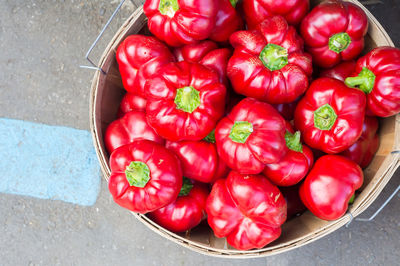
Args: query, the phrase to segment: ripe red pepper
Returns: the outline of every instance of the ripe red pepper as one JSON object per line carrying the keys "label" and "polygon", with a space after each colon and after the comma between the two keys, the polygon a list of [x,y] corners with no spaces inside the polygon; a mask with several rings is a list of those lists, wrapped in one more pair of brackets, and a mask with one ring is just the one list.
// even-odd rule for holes
{"label": "ripe red pepper", "polygon": [[110,167],[112,172],[109,181],[109,190],[117,204],[134,212],[145,213],[150,212],[163,207],[175,201],[182,187],[182,175],[180,163],[175,155],[170,151],[164,147],[154,142],[147,140],[138,140],[117,149],[110,155]]}
{"label": "ripe red pepper", "polygon": [[366,98],[360,90],[349,88],[342,82],[336,79],[328,78],[320,78],[314,80],[304,96],[297,105],[295,112],[295,127],[300,130],[304,141],[310,147],[324,151],[326,153],[338,153],[343,151],[356,142],[361,135],[365,112]]}
{"label": "ripe red pepper", "polygon": [[140,96],[136,95],[132,93],[126,93],[121,101],[117,115],[119,118],[123,116],[127,113],[133,111],[145,112],[146,108],[146,99]]}
{"label": "ripe red pepper", "polygon": [[400,49],[391,47],[378,47],[369,52],[368,54],[358,59],[356,69],[356,77],[350,77],[345,80],[346,85],[353,87],[357,87],[367,94],[367,109],[369,113],[381,117],[388,117],[396,114],[400,112]]}
{"label": "ripe red pepper", "polygon": [[285,136],[286,144],[288,151],[286,154],[279,162],[271,164],[266,164],[263,173],[268,179],[278,186],[292,186],[300,182],[306,175],[311,168],[313,163],[313,154],[311,150],[307,146],[302,144],[300,138],[300,131],[294,132],[294,131],[289,123],[286,123],[286,131]]}
{"label": "ripe red pepper", "polygon": [[219,6],[218,11],[216,17],[216,21],[214,29],[209,37],[212,40],[218,42],[227,42],[231,34],[237,30],[243,27],[243,23],[242,18],[236,10],[236,5],[239,0],[219,0]]}
{"label": "ripe red pepper", "polygon": [[364,37],[367,32],[368,26],[368,20],[364,11],[355,4],[338,0],[326,0],[311,10],[303,20],[301,24],[300,31],[306,45],[307,51],[310,52],[313,58],[313,63],[320,67],[329,68],[337,64],[343,60],[348,60],[355,59],[362,51],[364,47]]}
{"label": "ripe red pepper", "polygon": [[242,175],[236,172],[232,171],[226,179],[220,179],[214,184],[206,204],[206,210],[208,217],[208,222],[217,237],[226,237],[229,244],[234,247],[241,250],[247,250],[255,248],[261,248],[278,238],[281,234],[281,230],[280,226],[285,222],[287,214],[287,206],[284,198],[278,188],[261,175]]}
{"label": "ripe red pepper", "polygon": [[284,197],[286,201],[287,205],[287,218],[288,220],[302,213],[307,210],[307,209],[302,202],[299,195],[299,190],[300,186],[298,185],[294,185],[296,186],[284,187],[279,187],[279,189]]}
{"label": "ripe red pepper", "polygon": [[134,141],[134,140],[143,139],[154,141],[162,145],[164,144],[164,139],[159,136],[148,124],[146,118],[145,113],[137,111],[132,111],[127,113],[122,117],[110,123],[106,130],[104,139],[105,145],[107,149],[110,154],[117,148],[124,145],[128,144]]}
{"label": "ripe red pepper", "polygon": [[358,164],[363,168],[366,168],[370,163],[379,147],[379,136],[377,132],[379,125],[378,119],[375,117],[366,116],[363,124],[362,133],[359,139],[351,146],[346,150],[340,154],[352,160]]}
{"label": "ripe red pepper", "polygon": [[301,186],[299,191],[301,200],[310,211],[319,218],[325,220],[335,220],[344,215],[348,207],[348,203],[358,188],[360,188],[363,182],[363,173],[360,167],[352,161],[342,156],[334,155],[325,155],[317,160],[312,169]]}
{"label": "ripe red pepper", "polygon": [[344,82],[346,78],[351,76],[355,74],[354,73],[356,68],[356,61],[352,60],[350,61],[345,61],[329,69],[326,69],[321,71],[319,76],[322,77],[328,77],[337,79]]}
{"label": "ripe red pepper", "polygon": [[220,178],[224,178],[229,174],[229,169],[223,160],[219,158],[215,142],[214,130],[212,133],[203,140],[199,141],[184,141],[176,142],[166,141],[166,147],[174,152],[178,157],[180,159],[184,176],[204,183],[213,183]]}
{"label": "ripe red pepper", "polygon": [[232,53],[230,49],[226,48],[221,48],[219,49],[217,44],[212,41],[206,40],[194,44],[190,44],[174,49],[174,53],[175,57],[178,62],[182,61],[186,61],[192,63],[199,63],[202,65],[207,67],[213,71],[218,74],[220,83],[224,83],[227,87],[228,83],[226,72],[228,61]]}
{"label": "ripe red pepper", "polygon": [[226,89],[224,85],[220,83],[217,74],[199,64],[193,63],[184,62],[172,63],[167,65],[162,68],[159,73],[146,83],[147,100],[146,113],[147,121],[155,130],[160,136],[172,141],[191,140],[200,140],[206,137],[215,127],[217,122],[223,116],[225,105],[220,103],[225,103]]}
{"label": "ripe red pepper", "polygon": [[143,91],[146,80],[150,78],[155,73],[157,73],[160,67],[170,62],[174,61],[174,57],[166,45],[155,38],[150,36],[138,35],[131,35],[126,38],[119,46],[116,53],[116,57],[119,67],[119,69],[124,87],[127,91],[139,95],[144,96],[144,91]]}
{"label": "ripe red pepper", "polygon": [[309,84],[309,78],[312,72],[312,66],[311,57],[307,54],[303,53],[303,41],[293,27],[289,26],[283,17],[279,16],[274,16],[265,20],[252,31],[238,31],[231,35],[230,41],[235,50],[233,55],[228,62],[227,73],[234,89],[237,93],[241,94],[274,104],[293,102],[297,98],[304,93]]}
{"label": "ripe red pepper", "polygon": [[309,0],[294,0],[290,1],[286,0],[243,0],[243,7],[247,24],[250,29],[255,28],[256,26],[267,18],[275,15],[279,15],[284,16],[288,23],[292,25],[296,25],[300,23],[303,18],[307,13],[309,9]]}
{"label": "ripe red pepper", "polygon": [[211,0],[199,0],[195,1],[189,0],[146,0],[143,7],[144,12],[148,19],[148,28],[157,38],[167,43],[168,45],[176,47],[185,44],[194,43],[197,41],[207,39],[213,31],[215,25],[217,12],[219,5],[219,1]]}
{"label": "ripe red pepper", "polygon": [[206,202],[209,191],[206,185],[196,182],[192,183],[190,179],[184,178],[182,187],[178,197],[174,202],[166,206],[148,214],[150,218],[163,227],[174,232],[183,232],[192,229],[200,223],[205,216],[205,210]]}
{"label": "ripe red pepper", "polygon": [[285,121],[271,105],[256,100],[251,98],[247,98],[238,103],[227,116],[218,123],[215,133],[216,145],[220,156],[230,168],[244,174],[255,174],[259,173],[263,170],[266,163],[276,163],[286,154],[287,150],[285,142]]}

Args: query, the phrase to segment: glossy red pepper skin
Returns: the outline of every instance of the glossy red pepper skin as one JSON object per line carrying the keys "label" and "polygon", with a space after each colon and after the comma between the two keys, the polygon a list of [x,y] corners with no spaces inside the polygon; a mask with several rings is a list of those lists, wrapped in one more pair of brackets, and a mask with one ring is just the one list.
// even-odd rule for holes
{"label": "glossy red pepper skin", "polygon": [[[139,140],[116,149],[111,155],[110,160],[111,175],[109,181],[109,190],[117,204],[132,211],[144,214],[163,207],[175,201],[182,187],[182,173],[180,164],[176,156],[170,151],[164,147],[154,142],[147,140]],[[127,179],[126,172],[127,168],[132,162],[142,162],[148,166],[150,179],[144,187],[137,187],[130,184]]]}
{"label": "glossy red pepper skin", "polygon": [[215,144],[202,139],[201,141],[184,141],[176,142],[166,141],[166,147],[175,153],[178,157],[180,159],[184,176],[204,183],[212,183],[221,178],[225,178],[228,174],[230,170],[222,159],[219,158]]}
{"label": "glossy red pepper skin", "polygon": [[283,16],[287,20],[290,25],[296,25],[300,23],[309,10],[310,5],[308,0],[295,0],[291,1],[283,0],[243,0],[243,6],[245,17],[247,24],[250,29],[254,28],[260,23],[267,18],[275,15],[279,15]]}
{"label": "glossy red pepper skin", "polygon": [[350,61],[346,61],[342,62],[335,66],[329,69],[325,69],[321,71],[319,76],[322,77],[328,77],[337,79],[344,82],[346,78],[354,75],[356,68],[356,61],[352,60]]}
{"label": "glossy red pepper skin", "polygon": [[[219,82],[218,75],[202,65],[183,61],[169,64],[162,68],[159,73],[146,83],[147,100],[146,113],[147,121],[155,130],[160,136],[172,141],[191,140],[200,140],[206,137],[215,127],[217,122],[224,114],[224,105],[226,94],[226,89],[224,85]],[[177,93],[184,87],[192,86],[197,92],[198,107],[189,112],[179,109],[175,102],[177,98]]]}
{"label": "glossy red pepper skin", "polygon": [[144,96],[144,91],[143,91],[146,80],[150,78],[155,73],[157,73],[160,67],[170,62],[174,61],[174,57],[166,45],[154,37],[141,35],[130,35],[119,45],[116,53],[116,57],[124,88],[129,92],[139,95]]}
{"label": "glossy red pepper skin", "polygon": [[136,111],[132,111],[127,113],[122,117],[110,123],[106,130],[104,139],[105,145],[107,149],[110,154],[117,148],[124,145],[128,144],[134,141],[134,140],[143,139],[154,141],[162,145],[164,144],[164,139],[159,136],[149,125],[147,122],[145,114],[142,112]]}
{"label": "glossy red pepper skin", "polygon": [[[388,117],[396,114],[400,112],[400,49],[392,47],[378,47],[369,52],[368,54],[358,59],[355,74],[354,76],[359,75],[364,68],[370,71],[374,77],[374,80],[369,87],[370,91],[366,90],[367,96],[367,110],[369,115],[373,115],[381,117]],[[346,78],[346,85],[351,86],[348,82]]]}
{"label": "glossy red pepper skin", "polygon": [[[292,186],[298,183],[306,176],[308,172],[311,168],[313,164],[313,154],[310,148],[298,142],[297,145],[301,146],[301,151],[291,149],[287,140],[286,144],[288,148],[288,152],[286,154],[279,162],[271,164],[266,164],[263,173],[271,182],[278,186]],[[296,133],[287,122],[286,130],[292,134]]]}
{"label": "glossy red pepper skin", "polygon": [[[251,31],[238,31],[231,35],[230,41],[235,50],[233,55],[228,62],[227,73],[234,89],[238,93],[264,101],[273,104],[288,103],[292,102],[305,92],[309,84],[309,78],[312,73],[312,65],[311,56],[303,52],[303,41],[294,28],[288,25],[282,16],[276,16],[268,18]],[[282,53],[288,54],[284,58],[283,63],[287,58],[287,63],[275,68],[267,65],[270,60],[262,59],[262,53],[269,47],[280,47]]]}
{"label": "glossy red pepper skin", "polygon": [[279,189],[270,182],[265,177],[258,175],[242,175],[236,172],[232,171],[226,179],[220,179],[214,184],[206,204],[206,210],[208,217],[208,222],[217,237],[226,237],[228,244],[240,250],[247,250],[255,248],[261,248],[278,238],[281,234],[281,230],[280,226],[285,222],[287,213],[287,208],[285,200]]}
{"label": "glossy red pepper skin", "polygon": [[[344,60],[345,61],[355,59],[362,51],[364,47],[364,37],[367,32],[368,26],[368,20],[364,11],[355,4],[338,0],[328,0],[323,2],[311,10],[303,20],[300,27],[300,31],[306,45],[306,50],[313,56],[313,63],[320,67],[326,68],[330,68]],[[332,38],[331,45],[338,45],[338,48],[330,48],[330,39],[336,34],[342,33],[347,34],[343,40],[343,46],[336,42]]]}
{"label": "glossy red pepper skin", "polygon": [[[256,100],[252,98],[247,98],[238,103],[228,115],[219,122],[215,132],[215,136],[218,153],[228,166],[230,168],[244,174],[258,174],[263,170],[266,163],[276,163],[286,154],[287,150],[285,142],[285,121],[271,105]],[[239,124],[244,122],[249,123],[249,128],[248,136],[243,139],[236,138],[234,133]]]}
{"label": "glossy red pepper skin", "polygon": [[[338,80],[330,78],[320,78],[313,81],[305,95],[298,104],[295,111],[295,127],[300,130],[304,141],[310,147],[324,151],[326,153],[340,153],[354,144],[361,135],[365,112],[366,98],[360,90],[349,88],[342,82]],[[328,114],[326,118],[324,112],[334,111],[334,113]],[[325,121],[328,125],[324,125]]]}
{"label": "glossy red pepper skin", "polygon": [[179,196],[174,202],[166,206],[148,214],[151,219],[163,227],[171,231],[176,232],[183,232],[191,229],[198,225],[202,220],[205,216],[205,210],[206,202],[209,192],[208,187],[204,184],[199,183],[195,182],[190,190],[190,192],[186,195]]}
{"label": "glossy red pepper skin", "polygon": [[300,198],[299,191],[300,185],[294,185],[296,186],[284,187],[279,187],[279,189],[283,195],[286,201],[287,205],[287,218],[288,220],[297,216],[302,213],[306,211],[307,209],[302,202]]}
{"label": "glossy red pepper skin", "polygon": [[186,61],[192,63],[199,63],[204,66],[205,66],[213,71],[218,74],[220,83],[222,83],[226,86],[228,86],[228,83],[226,71],[229,58],[232,54],[231,50],[227,48],[218,48],[218,45],[212,41],[206,40],[194,44],[190,44],[174,49],[173,52],[175,56],[177,62]]}
{"label": "glossy red pepper skin", "polygon": [[327,155],[320,158],[315,162],[314,166],[306,178],[300,189],[300,198],[307,208],[317,217],[324,220],[336,220],[344,215],[348,207],[348,203],[350,199],[354,194],[356,190],[360,188],[363,183],[363,173],[360,167],[351,160],[339,155]]}
{"label": "glossy red pepper skin", "polygon": [[[171,9],[167,14],[162,14],[159,8],[160,4],[160,0],[146,0],[143,7],[144,12],[148,19],[148,27],[152,34],[169,45],[175,47],[185,44],[194,43],[201,40],[207,39],[213,31],[215,25],[219,2],[212,0],[200,0],[196,1],[188,0],[178,0],[176,1],[179,7],[174,13]],[[174,0],[168,0],[164,2],[174,2]]]}
{"label": "glossy red pepper skin", "polygon": [[127,113],[133,111],[145,112],[146,108],[146,104],[147,102],[145,98],[134,94],[132,93],[126,93],[122,99],[119,108],[117,116],[119,117],[119,118],[123,116]]}
{"label": "glossy red pepper skin", "polygon": [[339,155],[341,155],[348,158],[357,163],[360,167],[365,168],[369,165],[379,147],[379,136],[377,132],[379,125],[378,119],[375,117],[366,116],[363,124],[362,133],[359,139],[351,146],[346,150]]}
{"label": "glossy red pepper skin", "polygon": [[219,0],[219,6],[216,18],[215,28],[214,29],[209,37],[212,40],[218,42],[227,42],[231,34],[236,31],[243,27],[243,22],[241,17],[234,6],[233,6],[231,2],[237,2],[237,0]]}

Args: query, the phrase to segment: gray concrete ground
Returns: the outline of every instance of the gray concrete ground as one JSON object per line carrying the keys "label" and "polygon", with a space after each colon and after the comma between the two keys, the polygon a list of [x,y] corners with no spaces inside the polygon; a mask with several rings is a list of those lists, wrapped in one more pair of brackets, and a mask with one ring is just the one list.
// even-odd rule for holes
{"label": "gray concrete ground", "polygon": [[[10,195],[0,193],[0,265],[206,265],[210,264],[229,265],[399,265],[400,253],[400,200],[398,195],[375,220],[369,223],[355,222],[348,228],[343,228],[320,240],[301,248],[273,257],[243,260],[231,260],[208,257],[188,250],[162,238],[148,229],[127,212],[113,203],[103,179],[100,196],[93,207],[82,207],[62,202]],[[6,117],[40,122],[53,125],[64,125],[82,129],[89,129],[88,116],[88,102],[89,88],[93,72],[79,69],[77,65],[85,63],[83,59],[85,52],[119,1],[95,0],[88,1],[70,0],[37,1],[33,0],[0,0],[0,117]],[[368,7],[400,47],[399,1],[392,0]],[[105,35],[104,40],[109,40],[119,26],[136,7],[129,1]],[[373,204],[367,212],[371,213],[399,183],[400,175],[399,170],[378,201]],[[95,51],[93,58],[97,58],[108,41],[103,41]]]}

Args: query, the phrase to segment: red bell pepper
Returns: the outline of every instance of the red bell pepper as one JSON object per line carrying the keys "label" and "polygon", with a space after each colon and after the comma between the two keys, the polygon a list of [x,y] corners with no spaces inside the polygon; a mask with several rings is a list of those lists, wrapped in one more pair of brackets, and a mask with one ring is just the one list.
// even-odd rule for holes
{"label": "red bell pepper", "polygon": [[204,183],[213,183],[220,178],[224,178],[229,174],[229,169],[223,160],[219,158],[215,142],[214,130],[204,140],[198,141],[184,141],[176,142],[166,141],[166,147],[174,152],[178,157],[180,159],[184,176]]}
{"label": "red bell pepper", "polygon": [[237,93],[241,94],[274,104],[287,103],[292,102],[305,92],[309,84],[309,78],[312,72],[312,66],[311,57],[307,54],[303,53],[303,41],[299,36],[294,28],[288,25],[284,18],[280,16],[276,16],[268,18],[251,31],[238,31],[231,35],[230,41],[235,50],[233,55],[228,62],[227,73],[234,89]]}
{"label": "red bell pepper", "polygon": [[140,96],[136,95],[132,93],[126,93],[121,101],[117,115],[119,118],[123,116],[127,113],[133,111],[145,112],[146,108],[146,99]]}
{"label": "red bell pepper", "polygon": [[313,63],[320,67],[329,68],[339,63],[343,60],[348,60],[355,59],[362,51],[364,47],[364,36],[366,35],[368,27],[368,20],[364,11],[355,4],[338,0],[327,0],[315,7],[303,20],[301,24],[300,31],[306,45],[307,51],[310,52],[313,58]]}
{"label": "red bell pepper", "polygon": [[279,189],[284,197],[286,201],[287,205],[287,218],[288,220],[299,215],[300,214],[306,211],[307,209],[302,202],[299,195],[299,190],[300,186],[298,185],[294,185],[296,186],[284,187],[279,187]]}
{"label": "red bell pepper", "polygon": [[147,100],[146,113],[147,121],[155,130],[158,134],[166,139],[173,141],[190,140],[200,140],[206,137],[215,127],[217,122],[223,116],[225,105],[220,103],[225,103],[226,89],[224,85],[219,83],[218,75],[200,64],[183,62],[169,64],[162,68],[159,73],[146,83]]}
{"label": "red bell pepper", "polygon": [[301,186],[299,191],[301,200],[310,211],[319,218],[325,220],[335,220],[344,215],[348,207],[349,202],[356,190],[360,188],[363,183],[363,173],[360,167],[352,161],[342,156],[334,155],[325,155],[317,160],[312,169]]}
{"label": "red bell pepper", "polygon": [[208,40],[193,44],[190,44],[174,49],[174,54],[178,62],[182,61],[186,61],[192,63],[199,63],[217,73],[219,77],[219,81],[227,86],[228,82],[226,72],[228,61],[232,53],[230,49],[224,48],[219,49],[216,43],[212,41]]}
{"label": "red bell pepper", "polygon": [[344,82],[346,78],[351,76],[354,74],[356,67],[356,62],[353,60],[349,61],[345,61],[329,69],[326,69],[321,71],[319,76],[322,77],[328,77],[337,79]]}
{"label": "red bell pepper", "polygon": [[324,151],[326,153],[338,153],[343,151],[353,145],[361,135],[365,112],[366,98],[360,90],[349,88],[342,82],[336,79],[328,78],[320,78],[314,80],[304,96],[297,105],[295,112],[295,127],[300,130],[304,141],[310,147]]}
{"label": "red bell pepper", "polygon": [[279,162],[271,164],[266,164],[263,173],[271,182],[278,186],[292,186],[300,182],[306,175],[311,168],[313,163],[313,154],[311,150],[307,146],[302,144],[300,138],[300,131],[294,132],[290,124],[286,123],[286,131],[285,136],[286,144],[288,151],[286,154]]}
{"label": "red bell pepper", "polygon": [[189,0],[146,0],[143,7],[144,12],[148,19],[148,28],[157,38],[167,43],[168,45],[176,47],[185,44],[194,43],[197,41],[207,39],[213,31],[216,21],[216,17],[219,5],[219,1],[211,0],[199,0],[195,1]]}
{"label": "red bell pepper", "polygon": [[309,9],[309,0],[294,0],[290,1],[286,0],[243,0],[243,7],[247,24],[250,29],[254,28],[260,23],[267,18],[275,15],[279,15],[283,16],[287,20],[289,24],[294,25],[298,25],[307,13]]}
{"label": "red bell pepper", "polygon": [[266,163],[276,163],[286,154],[287,150],[285,142],[285,121],[271,105],[256,100],[251,98],[247,98],[238,103],[227,116],[218,123],[215,133],[216,145],[220,156],[230,168],[244,174],[255,174],[259,173],[263,170]]}
{"label": "red bell pepper", "polygon": [[143,139],[154,141],[162,145],[164,144],[164,139],[159,136],[147,123],[145,113],[137,111],[132,111],[127,113],[122,117],[110,123],[106,130],[104,139],[105,145],[107,149],[110,154],[117,148],[124,145],[128,144],[134,141],[134,140]]}
{"label": "red bell pepper", "polygon": [[110,161],[111,175],[109,181],[109,190],[117,204],[134,212],[145,213],[150,212],[163,207],[175,201],[182,187],[182,175],[180,163],[176,156],[170,151],[164,147],[154,142],[147,140],[138,140],[117,149],[110,155]]}
{"label": "red bell pepper", "polygon": [[144,96],[144,91],[143,91],[146,80],[150,78],[155,73],[157,73],[160,67],[170,62],[174,61],[174,57],[166,45],[155,38],[150,36],[138,35],[131,35],[126,38],[119,46],[116,53],[116,57],[124,88],[129,92],[139,95]]}
{"label": "red bell pepper", "polygon": [[174,232],[183,232],[192,229],[200,223],[205,216],[205,210],[206,202],[209,192],[207,185],[195,182],[195,183],[184,177],[182,187],[178,197],[174,202],[166,206],[148,214],[151,219],[163,227]]}
{"label": "red bell pepper", "polygon": [[242,175],[236,172],[232,171],[226,179],[220,179],[214,184],[206,204],[206,210],[208,217],[208,222],[217,237],[226,237],[229,245],[241,250],[247,250],[255,248],[261,248],[278,238],[281,234],[281,230],[280,226],[285,222],[287,213],[287,208],[285,200],[279,189],[264,177],[259,175]]}
{"label": "red bell pepper", "polygon": [[381,117],[388,117],[396,114],[400,112],[400,49],[391,47],[378,47],[369,52],[368,54],[358,59],[356,69],[356,77],[350,77],[345,80],[346,85],[359,88],[367,94],[367,109],[369,113]]}
{"label": "red bell pepper", "polygon": [[366,116],[363,124],[362,133],[359,139],[351,146],[340,154],[352,160],[358,164],[363,168],[366,168],[370,163],[379,147],[379,136],[377,132],[379,125],[378,119],[376,117],[372,117]]}
{"label": "red bell pepper", "polygon": [[218,42],[227,42],[231,34],[237,30],[241,29],[243,25],[242,18],[236,10],[236,5],[239,0],[219,0],[219,8],[216,17],[216,21],[214,29],[209,37],[212,40]]}

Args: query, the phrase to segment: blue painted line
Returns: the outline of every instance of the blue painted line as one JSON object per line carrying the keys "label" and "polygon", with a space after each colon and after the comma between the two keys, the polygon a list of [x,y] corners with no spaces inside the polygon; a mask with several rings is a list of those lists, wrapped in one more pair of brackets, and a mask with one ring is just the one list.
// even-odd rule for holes
{"label": "blue painted line", "polygon": [[96,201],[100,188],[100,169],[92,143],[91,134],[87,131],[58,126],[51,126],[24,121],[0,118],[0,192],[29,196],[45,199],[61,200],[67,202],[87,206],[93,205]]}

